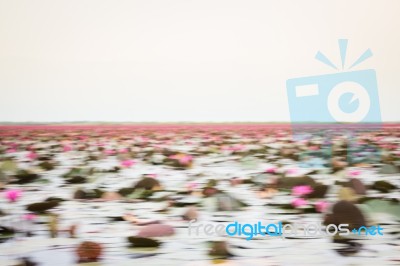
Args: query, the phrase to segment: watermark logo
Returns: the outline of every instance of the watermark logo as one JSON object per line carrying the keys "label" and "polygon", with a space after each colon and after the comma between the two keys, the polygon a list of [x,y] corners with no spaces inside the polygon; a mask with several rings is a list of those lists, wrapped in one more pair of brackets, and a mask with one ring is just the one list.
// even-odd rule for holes
{"label": "watermark logo", "polygon": [[[374,131],[380,128],[381,120],[381,116],[377,82],[375,70],[371,69],[363,70],[352,70],[357,66],[372,56],[372,51],[368,49],[360,55],[358,59],[347,67],[346,60],[347,48],[348,40],[344,39],[338,40],[341,63],[341,68],[330,61],[322,52],[318,51],[315,58],[326,65],[340,72],[315,76],[304,77],[289,79],[286,83],[290,117],[292,125],[293,136],[297,139],[302,139],[310,124],[317,123],[320,128],[325,129],[322,134],[335,134],[350,135],[348,131]],[[347,158],[352,158],[352,155],[348,154]],[[329,152],[329,148],[325,149]]]}
{"label": "watermark logo", "polygon": [[282,222],[266,224],[260,221],[253,223],[247,223],[243,224],[236,221],[228,224],[214,223],[196,223],[196,220],[190,220],[188,228],[188,236],[198,236],[202,235],[209,236],[243,236],[247,240],[251,240],[256,236],[265,236],[280,237],[284,239],[288,237],[300,237],[333,236],[337,234],[341,236],[355,235],[362,236],[372,236],[383,235],[383,229],[380,225],[367,227],[368,226],[363,226],[349,230],[349,224],[338,224],[340,225],[331,224],[324,226],[320,223],[313,223],[301,224],[297,223],[287,224],[283,224]]}
{"label": "watermark logo", "polygon": [[[345,71],[337,73],[297,78],[287,80],[287,89],[289,104],[291,121],[295,123],[319,122],[326,123],[346,122],[351,123],[376,123],[381,121],[378,90],[375,70],[369,69],[370,70]],[[346,65],[345,61],[348,41],[344,39],[339,39],[339,46],[342,65],[342,70],[344,70]],[[368,49],[348,68],[350,70],[372,56],[372,50]],[[330,67],[339,70],[323,53],[318,52],[315,58]]]}

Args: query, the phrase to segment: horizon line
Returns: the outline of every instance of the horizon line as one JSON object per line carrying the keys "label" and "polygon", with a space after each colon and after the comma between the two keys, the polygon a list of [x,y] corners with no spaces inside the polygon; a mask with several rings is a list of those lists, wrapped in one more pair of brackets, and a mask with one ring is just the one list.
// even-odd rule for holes
{"label": "horizon line", "polygon": [[11,121],[0,121],[0,125],[49,125],[56,124],[60,125],[71,124],[138,124],[200,124],[385,124],[400,123],[400,121],[393,121],[371,122],[352,123],[340,122],[330,122],[308,121],[302,122],[280,121],[137,121],[139,122],[131,121],[42,121],[44,122],[36,121],[25,121],[19,122]]}

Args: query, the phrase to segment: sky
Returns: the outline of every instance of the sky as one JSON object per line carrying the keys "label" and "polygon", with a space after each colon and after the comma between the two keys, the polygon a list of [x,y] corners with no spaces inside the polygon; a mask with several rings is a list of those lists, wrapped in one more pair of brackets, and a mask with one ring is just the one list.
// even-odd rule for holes
{"label": "sky", "polygon": [[314,59],[317,51],[323,52],[334,64],[341,65],[337,39],[348,39],[347,67],[369,47],[374,55],[352,70],[376,69],[381,112],[383,121],[400,121],[399,93],[400,85],[400,0],[324,0],[289,0],[140,0],[0,0],[0,121],[15,122],[107,121],[156,122],[175,122],[180,121],[211,122],[251,121],[255,122],[290,121],[286,85],[286,80],[293,78],[346,72],[346,67],[337,71]]}

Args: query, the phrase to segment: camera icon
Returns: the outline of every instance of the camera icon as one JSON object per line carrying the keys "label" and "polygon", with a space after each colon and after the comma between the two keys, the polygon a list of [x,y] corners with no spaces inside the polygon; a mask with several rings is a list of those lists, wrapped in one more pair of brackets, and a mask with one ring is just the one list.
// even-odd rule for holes
{"label": "camera icon", "polygon": [[366,70],[346,72],[290,79],[286,82],[291,122],[294,124],[298,123],[381,123],[381,117],[378,90],[375,71],[371,69]]}
{"label": "camera icon", "polygon": [[[379,130],[381,122],[381,115],[377,82],[375,70],[368,69],[355,71],[345,71],[337,73],[288,79],[286,83],[288,101],[293,137],[298,140],[326,139],[329,143],[320,146],[318,151],[307,151],[302,154],[308,161],[306,165],[318,158],[322,159],[329,165],[328,157],[334,154],[330,141],[335,135],[346,136],[349,143],[347,150],[347,158],[350,163],[355,163],[366,158],[372,158],[374,154],[378,154],[376,150],[369,147],[358,147],[352,139],[358,138],[356,132],[374,131]],[[344,70],[347,46],[347,39],[340,39],[339,44],[342,66]],[[371,49],[367,49],[350,67],[350,69],[364,61],[372,55]],[[339,70],[323,53],[317,52],[316,59],[333,68]]]}

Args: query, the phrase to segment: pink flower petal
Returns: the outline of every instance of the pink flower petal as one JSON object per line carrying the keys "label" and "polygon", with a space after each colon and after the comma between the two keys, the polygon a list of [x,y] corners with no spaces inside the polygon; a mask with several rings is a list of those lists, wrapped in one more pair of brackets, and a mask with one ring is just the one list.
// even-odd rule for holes
{"label": "pink flower petal", "polygon": [[294,168],[291,168],[287,170],[286,173],[289,174],[294,174],[298,172],[298,170]]}
{"label": "pink flower petal", "polygon": [[276,173],[277,169],[276,167],[270,167],[266,169],[265,172],[268,173],[273,173],[271,174]]}
{"label": "pink flower petal", "polygon": [[37,154],[36,153],[32,151],[33,152],[29,152],[27,155],[27,159],[28,158],[31,160],[35,160],[37,158]]}
{"label": "pink flower petal", "polygon": [[291,203],[293,205],[291,206],[297,207],[295,208],[301,207],[308,204],[308,203],[305,199],[301,198],[295,198],[297,199],[293,199]]}
{"label": "pink flower petal", "polygon": [[122,153],[123,154],[128,152],[128,149],[126,148],[122,148],[124,149],[120,149],[119,152],[120,153]]}
{"label": "pink flower petal", "polygon": [[20,197],[22,193],[22,191],[17,189],[11,189],[6,191],[5,192],[5,197],[11,202],[16,202]]}
{"label": "pink flower petal", "polygon": [[361,171],[359,170],[350,170],[349,173],[349,175],[355,177],[355,176],[359,176],[361,173]]}
{"label": "pink flower petal", "polygon": [[292,188],[292,195],[297,196],[301,196],[309,194],[313,192],[313,190],[311,186],[307,185],[302,185],[300,186],[296,186]]}
{"label": "pink flower petal", "polygon": [[188,190],[196,190],[194,189],[198,188],[198,184],[195,182],[189,182],[186,187],[187,187]]}
{"label": "pink flower petal", "polygon": [[35,219],[36,217],[36,215],[34,214],[24,214],[22,217],[23,219],[27,221],[31,221]]}
{"label": "pink flower petal", "polygon": [[107,155],[114,155],[115,153],[115,151],[113,150],[106,150],[103,152]]}
{"label": "pink flower petal", "polygon": [[329,202],[328,204],[326,201],[319,201],[315,203],[315,207],[318,212],[322,212],[321,213],[326,211],[329,206]]}
{"label": "pink flower petal", "polygon": [[132,160],[125,160],[121,162],[121,165],[124,167],[128,168],[134,165],[136,163]]}
{"label": "pink flower petal", "polygon": [[72,150],[72,146],[68,144],[67,144],[63,146],[63,151],[66,152],[71,151]]}

